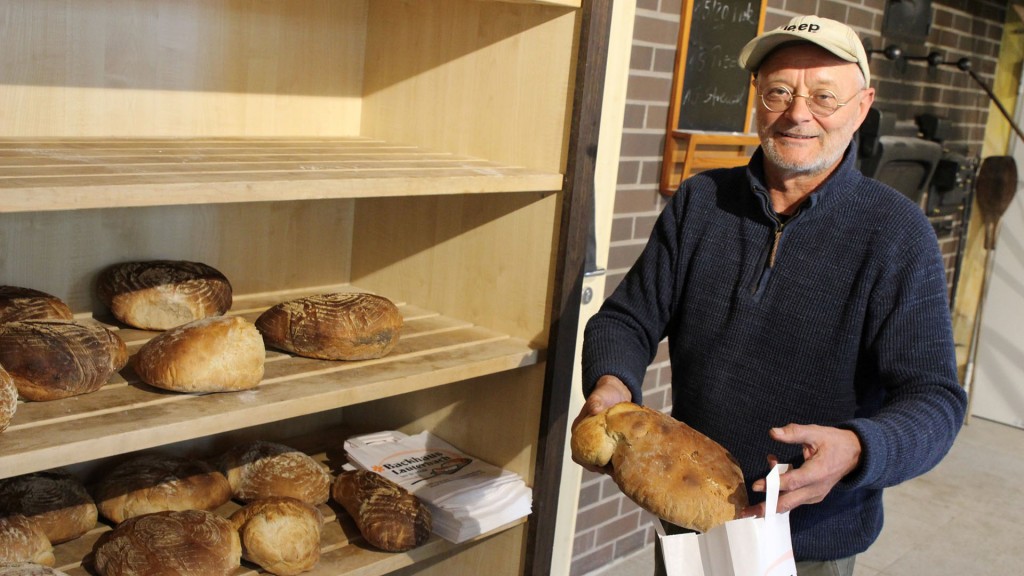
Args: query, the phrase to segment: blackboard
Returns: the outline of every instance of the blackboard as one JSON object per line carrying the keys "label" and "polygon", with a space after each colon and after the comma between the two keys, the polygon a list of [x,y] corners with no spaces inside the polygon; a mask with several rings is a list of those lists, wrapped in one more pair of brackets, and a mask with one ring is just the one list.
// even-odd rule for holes
{"label": "blackboard", "polygon": [[746,130],[751,93],[750,74],[738,65],[738,55],[743,46],[760,32],[764,9],[764,0],[685,0],[682,7],[679,49],[677,57],[673,116],[677,130],[741,132]]}

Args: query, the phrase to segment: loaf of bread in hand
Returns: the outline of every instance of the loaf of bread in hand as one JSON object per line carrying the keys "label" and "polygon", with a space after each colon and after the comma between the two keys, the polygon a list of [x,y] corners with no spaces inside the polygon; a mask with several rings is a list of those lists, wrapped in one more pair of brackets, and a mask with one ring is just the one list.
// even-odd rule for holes
{"label": "loaf of bread in hand", "polygon": [[0,562],[0,576],[68,576],[65,572],[49,567],[33,563],[25,563],[21,562],[13,563],[8,563]]}
{"label": "loaf of bread in hand", "polygon": [[58,544],[78,538],[94,528],[97,521],[97,508],[92,498],[79,478],[60,468],[17,476],[0,481],[0,516],[19,514],[35,520],[52,544]]}
{"label": "loaf of bread in hand", "polygon": [[19,392],[24,399],[35,401],[49,401],[94,392],[103,386],[113,374],[124,367],[128,360],[127,347],[118,335],[99,324],[64,320],[26,320],[0,324],[0,363],[13,378]]}
{"label": "loaf of bread in hand", "polygon": [[239,316],[217,316],[189,322],[163,332],[144,344],[133,357],[133,368],[142,381],[152,386],[171,391],[192,393],[234,391],[254,388],[262,381],[266,353],[261,335],[252,323]]}
{"label": "loaf of bread in hand", "polygon": [[336,479],[332,487],[332,497],[353,519],[360,532],[369,544],[386,551],[397,552],[408,550],[419,546],[429,538],[431,531],[431,516],[428,508],[415,496],[402,487],[377,473],[364,470],[342,472]]}
{"label": "loaf of bread in hand", "polygon": [[52,566],[56,563],[52,546],[38,522],[25,516],[16,514],[10,516],[0,517],[0,563],[18,563],[23,562],[39,564],[46,566]]}
{"label": "loaf of bread in hand", "polygon": [[160,511],[201,510],[213,510],[229,501],[231,497],[231,488],[223,474],[204,461],[156,453],[148,453],[136,456],[117,465],[98,481],[93,491],[99,513],[112,522],[119,523],[136,516]]}
{"label": "loaf of bread in hand", "polygon": [[747,495],[742,472],[737,462],[722,446],[699,432],[661,412],[631,403],[620,403],[603,412],[584,419],[572,430],[571,451],[576,461],[599,467],[612,466],[611,476],[624,494],[647,511],[676,525],[703,532],[737,517],[747,505]]}
{"label": "loaf of bread in hand", "polygon": [[331,475],[326,468],[309,455],[283,444],[259,440],[236,445],[223,454],[218,460],[217,465],[227,478],[232,490],[233,497],[243,502],[247,502],[270,497],[290,497],[313,505],[326,503],[330,495]]}
{"label": "loaf of bread in hand", "polygon": [[332,293],[311,296],[280,303],[261,313],[255,324],[262,334],[267,345],[302,356],[330,360],[358,360],[378,358],[387,355],[397,344],[404,320],[394,303],[384,297],[363,293]]}
{"label": "loaf of bread in hand", "polygon": [[67,304],[57,297],[41,291],[29,288],[14,286],[0,286],[0,324],[12,321],[40,319],[56,319],[69,320],[73,319],[73,314]]}
{"label": "loaf of bread in hand", "polygon": [[18,391],[13,379],[9,373],[0,366],[0,432],[3,432],[8,426],[17,410],[18,402]]}
{"label": "loaf of bread in hand", "polygon": [[158,512],[130,518],[102,536],[94,549],[94,565],[100,576],[228,576],[241,566],[241,547],[238,533],[231,522],[213,513],[199,510],[183,510]]}
{"label": "loaf of bread in hand", "polygon": [[101,302],[109,308],[114,317],[127,325],[146,330],[164,330],[199,319],[223,314],[230,309],[233,297],[231,284],[220,271],[204,263],[176,260],[153,260],[119,263],[102,270],[97,282],[97,294]]}
{"label": "loaf of bread in hand", "polygon": [[317,507],[295,499],[277,497],[257,500],[247,504],[232,514],[229,519],[240,533],[243,559],[255,563],[265,570],[278,576],[292,576],[312,569],[318,563],[320,556],[320,539],[324,518]]}

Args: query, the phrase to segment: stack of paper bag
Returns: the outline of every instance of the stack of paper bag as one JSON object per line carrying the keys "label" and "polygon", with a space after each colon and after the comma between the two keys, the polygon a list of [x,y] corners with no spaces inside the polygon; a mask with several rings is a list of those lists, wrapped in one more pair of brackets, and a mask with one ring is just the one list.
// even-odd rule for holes
{"label": "stack of paper bag", "polygon": [[438,437],[426,431],[412,436],[396,431],[387,431],[351,438],[344,443],[349,462],[356,467],[376,472],[400,485],[423,501],[431,510],[434,532],[452,542],[459,543],[529,515],[532,508],[532,492],[518,475],[465,454]]}

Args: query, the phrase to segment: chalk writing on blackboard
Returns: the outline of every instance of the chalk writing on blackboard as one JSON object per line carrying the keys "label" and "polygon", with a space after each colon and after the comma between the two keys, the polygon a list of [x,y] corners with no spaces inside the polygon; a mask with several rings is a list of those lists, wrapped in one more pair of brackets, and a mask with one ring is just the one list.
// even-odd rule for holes
{"label": "chalk writing on blackboard", "polygon": [[690,11],[681,16],[689,19],[689,40],[686,47],[681,94],[679,98],[678,130],[745,131],[746,115],[750,86],[750,75],[738,65],[738,55],[744,44],[757,34],[761,9],[761,0],[694,0],[689,3]]}

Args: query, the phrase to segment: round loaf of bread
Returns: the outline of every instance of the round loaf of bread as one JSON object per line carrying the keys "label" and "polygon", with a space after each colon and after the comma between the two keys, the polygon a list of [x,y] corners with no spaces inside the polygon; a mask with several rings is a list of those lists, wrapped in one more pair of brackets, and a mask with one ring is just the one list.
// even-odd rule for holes
{"label": "round loaf of bread", "polygon": [[725,448],[701,433],[661,412],[625,401],[581,421],[572,431],[570,447],[575,461],[601,467],[612,464],[612,477],[624,494],[644,509],[665,520],[683,527],[704,532],[737,517],[747,505],[747,495],[742,472],[737,462]]}
{"label": "round loaf of bread", "polygon": [[73,314],[67,304],[57,297],[35,289],[13,286],[0,286],[0,324],[12,321],[40,319],[58,319],[69,320],[73,319]]}
{"label": "round loaf of bread", "polygon": [[280,303],[268,309],[257,318],[256,324],[267,345],[305,357],[333,360],[358,360],[378,358],[387,355],[397,344],[404,320],[394,303],[384,297],[362,293],[331,293],[311,296]]}
{"label": "round loaf of bread", "polygon": [[100,576],[228,576],[241,566],[241,547],[238,533],[230,521],[210,512],[198,510],[158,512],[130,518],[99,539],[94,550],[94,565]]}
{"label": "round loaf of bread", "polygon": [[330,496],[331,475],[323,466],[307,454],[282,444],[264,441],[255,441],[237,445],[223,454],[219,461],[219,466],[227,478],[232,490],[233,497],[243,502],[248,502],[271,497],[290,497],[312,505],[324,504]]}
{"label": "round loaf of bread", "polygon": [[188,393],[233,391],[255,388],[263,378],[266,353],[261,335],[252,323],[239,316],[216,316],[190,322],[163,332],[144,344],[133,357],[133,368],[142,381],[152,386],[167,390]]}
{"label": "round loaf of bread", "polygon": [[404,551],[417,547],[428,539],[431,533],[432,521],[429,509],[414,495],[401,486],[379,474],[364,469],[340,473],[332,487],[332,497],[352,517],[361,533],[368,543],[385,551],[394,552]]}
{"label": "round loaf of bread", "polygon": [[113,374],[125,366],[128,359],[127,347],[118,335],[99,324],[64,320],[26,320],[0,324],[0,363],[12,377],[22,398],[34,401],[49,401],[94,392],[103,386]]}
{"label": "round loaf of bread", "polygon": [[291,576],[310,570],[318,563],[320,555],[320,539],[324,518],[316,507],[292,498],[268,498],[251,502],[235,512],[230,518],[240,535],[243,559],[255,563],[270,573],[280,576]]}
{"label": "round loaf of bread", "polygon": [[0,518],[0,562],[11,563],[33,563],[51,567],[56,563],[52,546],[38,522],[22,515],[13,515]]}
{"label": "round loaf of bread", "polygon": [[18,406],[18,392],[14,381],[10,374],[0,366],[0,432],[4,432],[13,418]]}
{"label": "round loaf of bread", "polygon": [[65,572],[49,567],[34,563],[27,563],[20,562],[16,563],[0,563],[0,576],[68,576]]}
{"label": "round loaf of bread", "polygon": [[121,463],[100,479],[94,490],[94,497],[100,514],[114,523],[120,523],[132,517],[160,511],[201,510],[212,510],[231,500],[231,488],[224,475],[203,461],[149,452]]}
{"label": "round loaf of bread", "polygon": [[173,260],[152,260],[120,263],[106,268],[100,275],[97,282],[97,295],[118,320],[133,327],[150,330],[164,330],[199,319],[223,314],[230,309],[232,302],[232,287],[227,278],[218,270],[204,263]]}
{"label": "round loaf of bread", "polygon": [[35,520],[52,544],[58,544],[78,538],[94,528],[97,522],[97,507],[81,481],[75,476],[61,469],[26,474],[0,481],[0,515],[20,514]]}

